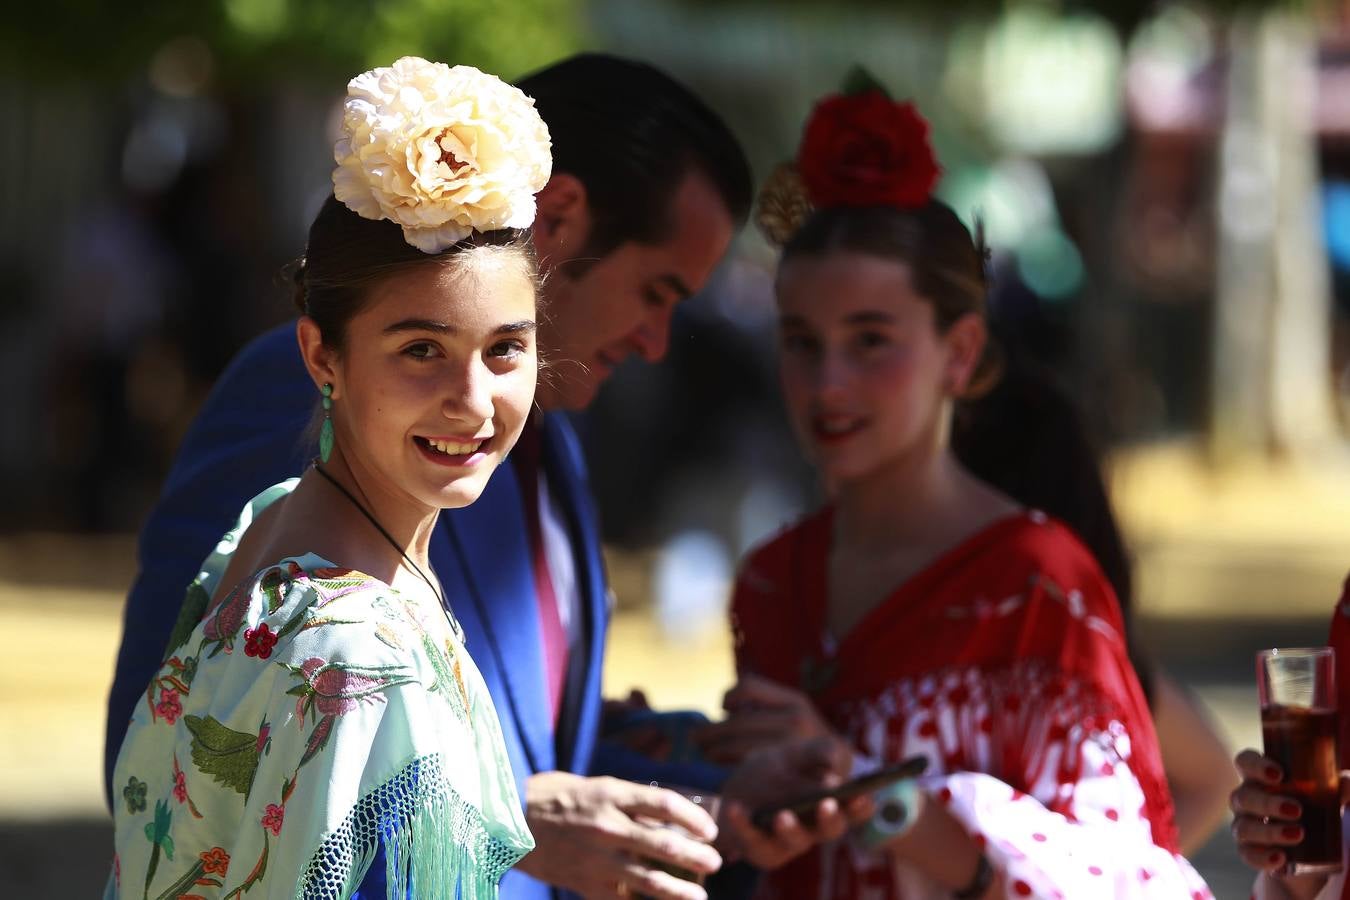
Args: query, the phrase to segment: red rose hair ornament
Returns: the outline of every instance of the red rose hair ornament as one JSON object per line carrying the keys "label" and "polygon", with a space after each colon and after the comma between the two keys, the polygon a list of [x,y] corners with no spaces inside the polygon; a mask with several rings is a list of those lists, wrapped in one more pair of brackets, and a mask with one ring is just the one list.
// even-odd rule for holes
{"label": "red rose hair ornament", "polygon": [[865,206],[921,207],[928,201],[941,173],[929,140],[929,126],[911,102],[894,102],[880,85],[864,71],[858,68],[851,76],[844,92],[824,98],[816,105],[806,125],[796,164],[809,198],[815,208]]}
{"label": "red rose hair ornament", "polygon": [[904,209],[920,208],[928,202],[942,173],[929,140],[929,125],[911,102],[896,102],[871,75],[859,66],[850,73],[842,92],[823,98],[815,107],[805,127],[795,164],[784,164],[774,171],[760,192],[757,221],[769,240],[781,246],[787,241],[814,208],[888,206]]}

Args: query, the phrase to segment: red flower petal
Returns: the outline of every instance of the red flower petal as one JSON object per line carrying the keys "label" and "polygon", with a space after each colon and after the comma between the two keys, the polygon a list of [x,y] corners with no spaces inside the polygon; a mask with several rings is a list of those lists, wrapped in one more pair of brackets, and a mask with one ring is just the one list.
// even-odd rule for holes
{"label": "red flower petal", "polygon": [[811,202],[817,207],[890,206],[913,209],[927,203],[941,173],[928,139],[929,126],[911,103],[896,103],[877,90],[857,95],[826,97],[817,105],[807,123],[796,163]]}

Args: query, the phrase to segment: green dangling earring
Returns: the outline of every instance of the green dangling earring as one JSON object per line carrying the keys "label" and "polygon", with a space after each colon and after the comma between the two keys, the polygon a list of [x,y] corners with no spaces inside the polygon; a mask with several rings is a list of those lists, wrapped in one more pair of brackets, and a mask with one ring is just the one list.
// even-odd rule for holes
{"label": "green dangling earring", "polygon": [[334,434],[331,416],[332,403],[331,396],[333,389],[331,383],[325,383],[321,389],[324,418],[319,435],[320,461],[326,463],[329,459],[334,445]]}

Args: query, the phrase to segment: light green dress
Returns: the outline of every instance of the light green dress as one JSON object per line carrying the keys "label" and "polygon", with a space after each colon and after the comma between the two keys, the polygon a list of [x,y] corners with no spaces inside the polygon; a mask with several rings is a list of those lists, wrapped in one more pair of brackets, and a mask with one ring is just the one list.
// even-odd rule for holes
{"label": "light green dress", "polygon": [[382,581],[309,554],[283,560],[257,573],[215,604],[208,603],[243,532],[263,509],[295,488],[296,478],[265,491],[247,505],[235,530],[225,536],[191,587],[166,659],[134,714],[115,767],[115,866],[107,896],[129,898],[346,898],[357,888],[383,840],[389,897],[403,900],[412,884],[418,897],[481,900],[495,896],[501,875],[534,845],[526,827],[493,704],[456,628],[438,605],[402,595]]}

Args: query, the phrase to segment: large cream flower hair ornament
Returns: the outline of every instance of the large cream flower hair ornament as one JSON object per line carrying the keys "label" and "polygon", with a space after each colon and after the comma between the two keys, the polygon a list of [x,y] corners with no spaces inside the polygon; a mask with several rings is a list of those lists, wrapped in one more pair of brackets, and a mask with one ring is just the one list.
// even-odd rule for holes
{"label": "large cream flower hair ornament", "polygon": [[338,200],[366,219],[387,219],[401,226],[408,243],[427,253],[438,253],[476,232],[531,226],[535,215],[535,194],[544,187],[551,174],[550,137],[529,96],[498,78],[468,66],[451,66],[406,56],[390,66],[366,71],[349,82],[341,135],[335,146],[334,194]]}

